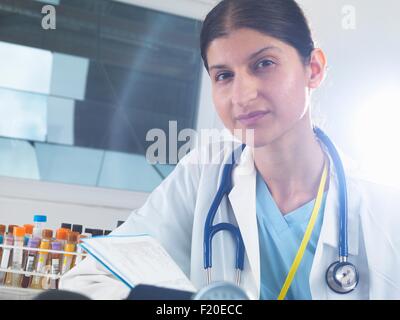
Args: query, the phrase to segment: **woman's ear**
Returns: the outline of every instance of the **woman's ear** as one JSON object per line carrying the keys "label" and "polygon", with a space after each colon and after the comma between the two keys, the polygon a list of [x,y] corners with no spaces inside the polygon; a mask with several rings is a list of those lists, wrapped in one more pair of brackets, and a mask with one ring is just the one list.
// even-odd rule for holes
{"label": "woman's ear", "polygon": [[311,55],[310,60],[309,66],[308,66],[310,71],[309,73],[308,86],[310,89],[314,89],[320,86],[320,85],[324,79],[326,74],[327,65],[327,61],[326,57],[324,53],[321,49],[317,48],[318,49],[314,49]]}

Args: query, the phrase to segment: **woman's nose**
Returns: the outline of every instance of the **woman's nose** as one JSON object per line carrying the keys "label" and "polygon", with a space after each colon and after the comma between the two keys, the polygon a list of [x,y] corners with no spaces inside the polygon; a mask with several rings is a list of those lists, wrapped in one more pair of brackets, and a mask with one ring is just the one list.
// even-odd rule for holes
{"label": "woman's nose", "polygon": [[258,89],[256,80],[250,76],[245,76],[241,75],[234,78],[234,82],[232,88],[232,104],[242,107],[246,107],[251,101],[256,99],[258,95]]}

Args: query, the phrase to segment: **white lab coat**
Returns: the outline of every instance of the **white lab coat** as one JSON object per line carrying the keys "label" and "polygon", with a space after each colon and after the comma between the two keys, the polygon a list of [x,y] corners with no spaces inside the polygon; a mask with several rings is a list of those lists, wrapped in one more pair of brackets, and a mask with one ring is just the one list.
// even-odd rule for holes
{"label": "white lab coat", "polygon": [[[391,188],[379,186],[358,177],[353,167],[342,157],[346,174],[348,191],[348,233],[349,259],[358,269],[360,280],[358,287],[351,293],[344,295],[337,294],[328,288],[325,279],[327,267],[338,258],[338,189],[334,166],[330,165],[330,180],[323,223],[311,270],[309,282],[313,299],[400,299],[400,194]],[[206,274],[203,268],[203,234],[204,222],[211,203],[218,189],[222,166],[232,151],[224,145],[225,149],[220,150],[221,157],[209,164],[204,163],[210,148],[203,148],[192,151],[179,163],[175,169],[154,191],[143,206],[132,213],[128,220],[113,233],[115,234],[127,234],[148,233],[157,238],[198,289],[206,285]],[[241,284],[252,299],[258,299],[260,290],[260,268],[259,241],[256,216],[256,172],[251,148],[246,147],[233,174],[233,188],[228,198],[225,197],[216,216],[214,224],[222,221],[236,224],[240,227],[246,250],[245,269],[242,275]],[[87,295],[94,299],[124,299],[130,290],[92,258],[88,258],[64,275],[60,283],[60,289],[77,291]],[[230,234],[225,231],[215,236],[213,242],[213,259],[212,280],[235,281],[235,254],[236,248]]]}

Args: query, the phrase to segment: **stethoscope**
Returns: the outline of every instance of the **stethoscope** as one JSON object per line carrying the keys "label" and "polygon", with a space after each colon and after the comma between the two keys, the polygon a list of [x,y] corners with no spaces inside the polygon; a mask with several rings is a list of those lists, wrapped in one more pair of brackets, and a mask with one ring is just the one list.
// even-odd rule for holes
{"label": "stethoscope", "polygon": [[[349,293],[355,289],[359,281],[359,276],[356,268],[352,263],[348,262],[348,232],[347,228],[348,220],[347,189],[346,180],[343,165],[338,152],[332,141],[328,137],[321,129],[314,127],[314,132],[316,136],[326,147],[335,167],[337,174],[339,189],[339,260],[331,264],[328,268],[325,276],[327,284],[332,291],[341,294],[345,294]],[[229,231],[235,240],[236,244],[236,283],[239,287],[241,274],[244,268],[244,258],[245,248],[240,229],[236,226],[230,223],[219,223],[214,225],[213,222],[219,206],[224,196],[229,194],[232,189],[232,173],[235,166],[235,161],[247,145],[243,144],[236,150],[232,154],[223,168],[222,175],[219,188],[207,215],[204,228],[204,239],[203,243],[204,251],[204,267],[207,272],[207,284],[211,284],[212,252],[212,242],[214,235],[221,231]]]}

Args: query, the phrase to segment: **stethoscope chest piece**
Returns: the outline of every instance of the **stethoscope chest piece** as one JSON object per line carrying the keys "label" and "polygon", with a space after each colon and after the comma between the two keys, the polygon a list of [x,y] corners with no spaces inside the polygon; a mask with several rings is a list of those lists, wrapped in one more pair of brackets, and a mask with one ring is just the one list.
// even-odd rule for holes
{"label": "stethoscope chest piece", "polygon": [[238,286],[232,283],[226,282],[216,282],[211,284],[210,284],[203,288],[192,297],[192,300],[250,300],[246,292]]}
{"label": "stethoscope chest piece", "polygon": [[341,294],[345,294],[349,293],[355,289],[358,284],[359,280],[359,276],[356,267],[352,264],[348,262],[344,262],[336,261],[330,265],[326,273],[326,281],[329,287],[335,292]]}

